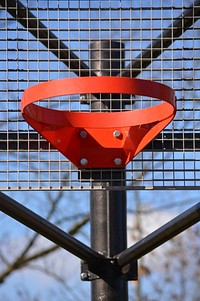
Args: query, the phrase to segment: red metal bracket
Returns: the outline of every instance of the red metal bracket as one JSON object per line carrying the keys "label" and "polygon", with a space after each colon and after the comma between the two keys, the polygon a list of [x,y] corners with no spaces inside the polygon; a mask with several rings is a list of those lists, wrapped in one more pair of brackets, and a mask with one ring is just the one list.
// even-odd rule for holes
{"label": "red metal bracket", "polygon": [[[123,167],[132,159],[171,122],[175,115],[176,109],[176,99],[173,89],[165,85],[152,81],[132,78],[120,77],[110,77],[88,77],[61,79],[45,82],[31,87],[25,90],[22,99],[22,115],[29,124],[57,149],[75,165],[79,168],[110,168]],[[94,94],[96,93],[125,94],[147,96],[165,101],[162,103],[152,107],[139,110],[118,112],[79,112],[55,110],[39,106],[32,103],[43,99],[66,95],[79,94]]]}

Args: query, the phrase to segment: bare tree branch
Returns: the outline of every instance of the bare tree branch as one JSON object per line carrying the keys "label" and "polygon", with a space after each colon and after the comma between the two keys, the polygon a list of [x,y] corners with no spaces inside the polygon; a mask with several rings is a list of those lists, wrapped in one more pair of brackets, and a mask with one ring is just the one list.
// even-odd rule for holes
{"label": "bare tree branch", "polygon": [[72,290],[67,284],[67,283],[64,278],[58,275],[58,274],[47,268],[39,266],[40,265],[30,265],[31,269],[39,271],[50,277],[51,277],[63,286],[64,289],[69,293],[70,290],[70,293],[77,301],[82,300],[77,293],[76,295],[76,290]]}
{"label": "bare tree branch", "polygon": [[[8,266],[7,266],[6,270],[3,271],[0,276],[0,283],[2,283],[11,273],[24,267],[35,260],[42,258],[56,251],[60,247],[56,245],[54,245],[50,247],[40,251],[36,252],[32,255],[28,257],[25,257],[26,253],[24,251],[24,255],[23,257],[21,256],[15,259],[13,263]],[[75,235],[80,229],[82,227],[89,221],[89,216],[85,216],[81,221],[75,224],[69,232],[70,235]]]}

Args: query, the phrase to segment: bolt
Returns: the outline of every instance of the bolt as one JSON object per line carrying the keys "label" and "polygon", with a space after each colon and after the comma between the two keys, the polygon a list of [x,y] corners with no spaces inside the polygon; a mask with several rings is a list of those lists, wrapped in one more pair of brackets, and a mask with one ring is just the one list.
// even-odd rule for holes
{"label": "bolt", "polygon": [[80,98],[81,102],[82,101],[86,100],[86,95],[81,95]]}
{"label": "bolt", "polygon": [[119,166],[120,165],[122,164],[122,160],[119,158],[115,158],[114,161],[115,165]]}
{"label": "bolt", "polygon": [[87,137],[87,132],[83,130],[83,131],[80,132],[80,137],[84,139]]}
{"label": "bolt", "polygon": [[88,164],[88,160],[85,158],[81,158],[80,163],[82,166],[86,166]]}
{"label": "bolt", "polygon": [[113,133],[113,135],[115,138],[119,138],[121,136],[121,132],[119,130],[115,130]]}
{"label": "bolt", "polygon": [[82,272],[84,273],[81,273],[81,280],[83,280],[83,281],[88,279],[88,274],[86,272]]}

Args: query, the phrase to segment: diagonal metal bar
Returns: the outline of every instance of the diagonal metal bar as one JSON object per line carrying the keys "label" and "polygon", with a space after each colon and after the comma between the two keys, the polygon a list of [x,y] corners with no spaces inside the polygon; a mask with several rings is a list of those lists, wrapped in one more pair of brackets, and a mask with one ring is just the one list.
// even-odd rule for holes
{"label": "diagonal metal bar", "polygon": [[153,41],[147,48],[142,51],[142,53],[137,56],[119,75],[120,76],[132,77],[136,77],[141,73],[143,69],[147,68],[153,61],[155,59],[161,55],[172,43],[176,40],[189,28],[200,18],[200,0],[196,0],[190,7],[186,8],[184,12],[165,30],[155,39]]}
{"label": "diagonal metal bar", "polygon": [[105,257],[87,246],[65,232],[56,226],[52,224],[43,218],[27,208],[14,200],[10,197],[0,192],[0,210],[11,217],[50,240],[64,249],[68,251],[85,261],[92,266],[95,270],[105,262]]}
{"label": "diagonal metal bar", "polygon": [[125,266],[138,259],[150,252],[156,248],[169,240],[182,232],[196,223],[200,221],[200,203],[198,203],[192,207],[170,221],[143,239],[127,249],[122,252],[115,257],[117,260],[120,267]]}
{"label": "diagonal metal bar", "polygon": [[37,39],[50,51],[61,61],[69,68],[71,72],[73,72],[78,76],[83,76],[96,75],[91,72],[86,64],[72,51],[47,28],[46,28],[44,24],[31,13],[28,8],[23,5],[20,1],[12,0],[0,0],[0,5],[6,9],[10,15],[11,15],[33,35]]}

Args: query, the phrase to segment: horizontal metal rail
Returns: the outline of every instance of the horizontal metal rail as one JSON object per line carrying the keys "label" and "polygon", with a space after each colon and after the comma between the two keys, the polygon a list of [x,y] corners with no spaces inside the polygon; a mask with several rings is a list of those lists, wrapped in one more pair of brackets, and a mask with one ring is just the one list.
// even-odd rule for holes
{"label": "horizontal metal rail", "polygon": [[[185,132],[183,133],[169,133],[159,134],[156,139],[155,139],[145,147],[144,151],[183,151],[200,150],[200,133],[189,133]],[[50,146],[48,142],[42,138],[40,138],[38,134],[34,133],[11,132],[9,133],[0,132],[0,151],[7,151],[5,150],[14,151],[18,150],[21,151],[31,151],[46,150],[50,149],[54,150],[53,146]]]}
{"label": "horizontal metal rail", "polygon": [[135,244],[114,257],[118,260],[117,261],[119,266],[122,267],[127,265],[147,254],[156,248],[169,240],[182,232],[196,223],[200,221],[200,203],[197,204],[173,219],[152,233]]}

